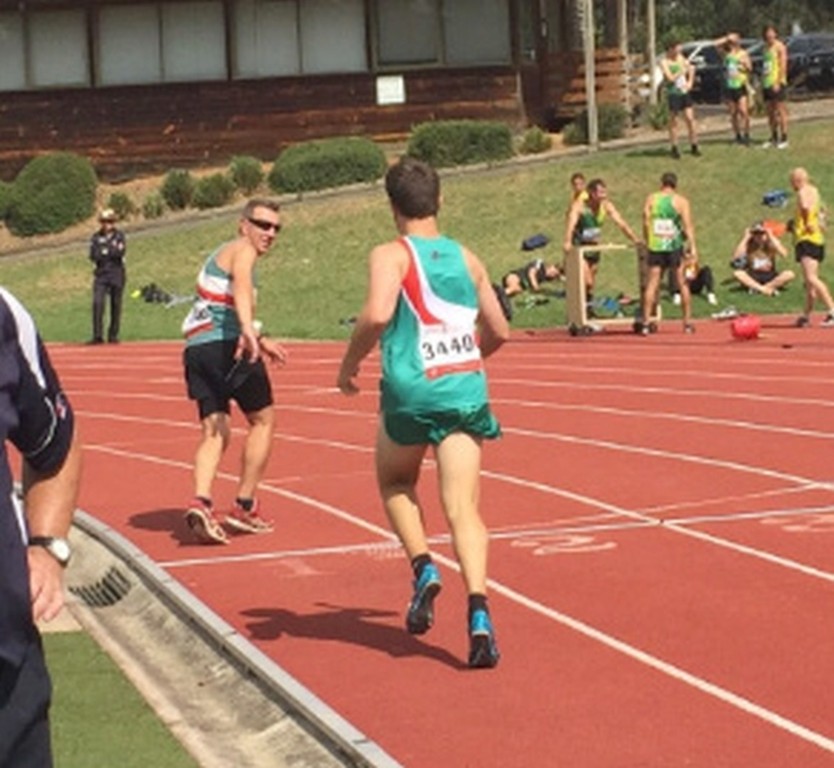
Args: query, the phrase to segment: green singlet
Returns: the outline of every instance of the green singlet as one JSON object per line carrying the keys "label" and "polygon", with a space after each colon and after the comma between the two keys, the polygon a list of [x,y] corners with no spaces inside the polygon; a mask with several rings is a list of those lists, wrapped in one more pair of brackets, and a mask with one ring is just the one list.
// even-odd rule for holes
{"label": "green singlet", "polygon": [[683,248],[683,233],[682,220],[680,215],[673,205],[674,194],[658,192],[654,194],[651,205],[649,235],[647,245],[649,251],[659,253],[672,253]]}

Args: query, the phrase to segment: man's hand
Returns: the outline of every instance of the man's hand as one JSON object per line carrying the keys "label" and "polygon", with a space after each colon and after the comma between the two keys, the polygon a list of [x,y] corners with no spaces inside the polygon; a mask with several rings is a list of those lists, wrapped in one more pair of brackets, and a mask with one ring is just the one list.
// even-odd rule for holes
{"label": "man's hand", "polygon": [[254,329],[243,329],[239,338],[235,355],[235,360],[244,359],[254,363],[259,359],[260,353],[260,341]]}
{"label": "man's hand", "polygon": [[360,390],[354,381],[359,373],[359,366],[350,367],[343,361],[342,365],[339,372],[337,380],[337,385],[340,391],[344,394],[350,396],[358,394]]}
{"label": "man's hand", "polygon": [[64,604],[63,583],[63,567],[43,547],[28,547],[28,561],[30,576],[30,587],[33,611],[33,617],[35,621],[43,620],[50,621],[57,616]]}
{"label": "man's hand", "polygon": [[271,363],[278,365],[282,365],[286,364],[288,358],[288,354],[285,348],[284,348],[276,342],[261,336],[258,341],[261,354]]}

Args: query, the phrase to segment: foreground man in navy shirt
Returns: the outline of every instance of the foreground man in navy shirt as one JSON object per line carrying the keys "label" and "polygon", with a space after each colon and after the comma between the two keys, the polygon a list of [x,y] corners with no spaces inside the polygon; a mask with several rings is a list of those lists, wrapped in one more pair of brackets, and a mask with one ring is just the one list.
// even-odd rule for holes
{"label": "foreground man in navy shirt", "polygon": [[[80,473],[80,448],[74,434],[73,415],[30,316],[16,299],[0,287],[0,765],[4,768],[47,768],[52,765],[48,720],[50,685],[35,621],[54,619],[63,604],[63,570],[70,558],[70,548],[66,540],[75,507]],[[7,452],[9,442],[23,455],[23,475],[24,513],[17,511],[12,499],[12,479]]]}

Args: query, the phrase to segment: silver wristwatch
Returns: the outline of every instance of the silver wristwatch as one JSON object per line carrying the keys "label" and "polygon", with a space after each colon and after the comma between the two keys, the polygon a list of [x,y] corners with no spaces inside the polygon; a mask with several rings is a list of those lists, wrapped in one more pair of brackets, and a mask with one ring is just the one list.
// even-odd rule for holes
{"label": "silver wristwatch", "polygon": [[65,567],[70,561],[72,554],[72,549],[67,539],[59,537],[45,536],[34,536],[29,539],[28,546],[38,546],[42,547],[59,563]]}

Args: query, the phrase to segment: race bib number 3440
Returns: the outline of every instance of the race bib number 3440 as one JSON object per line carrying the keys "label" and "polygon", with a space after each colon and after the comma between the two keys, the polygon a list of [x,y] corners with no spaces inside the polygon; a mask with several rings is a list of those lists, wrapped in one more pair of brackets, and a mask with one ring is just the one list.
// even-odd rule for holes
{"label": "race bib number 3440", "polygon": [[442,326],[423,326],[420,335],[420,352],[424,370],[428,378],[435,378],[452,373],[479,370],[481,366],[481,357],[476,338],[472,332],[446,328]]}

